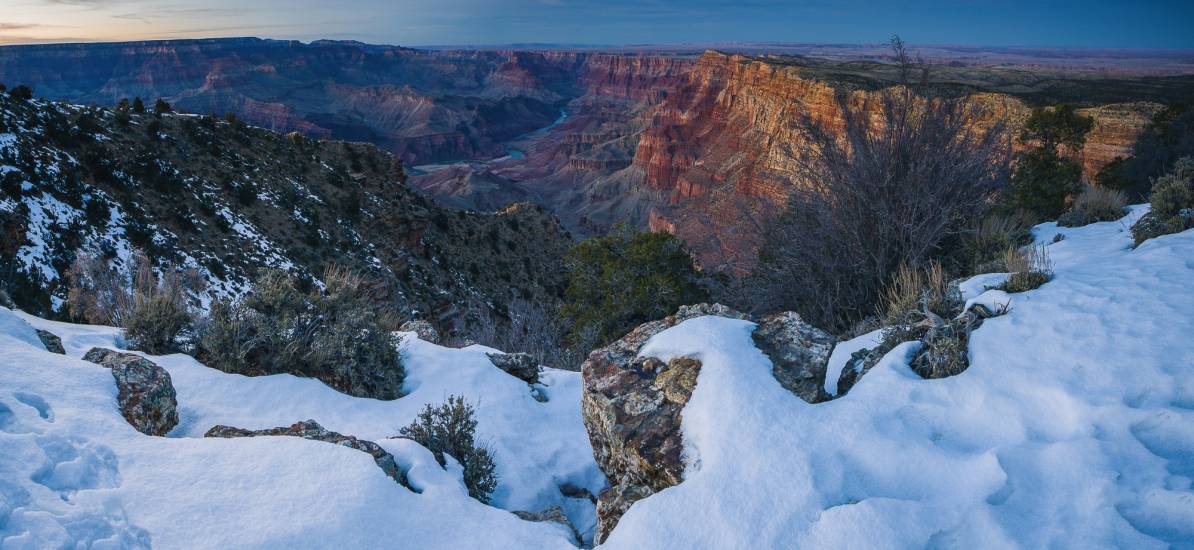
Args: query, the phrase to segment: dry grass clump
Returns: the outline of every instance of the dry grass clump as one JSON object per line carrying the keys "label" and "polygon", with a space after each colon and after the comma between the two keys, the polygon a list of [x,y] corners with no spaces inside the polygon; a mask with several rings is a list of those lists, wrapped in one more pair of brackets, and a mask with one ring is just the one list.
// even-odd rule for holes
{"label": "dry grass clump", "polygon": [[1126,196],[1122,191],[1090,185],[1086,185],[1082,192],[1076,197],[1070,210],[1058,218],[1057,225],[1065,227],[1077,227],[1098,222],[1116,220],[1124,216],[1127,200]]}
{"label": "dry grass clump", "polygon": [[1038,288],[1051,279],[1053,272],[1053,265],[1045,245],[1026,247],[1025,249],[1009,248],[1005,254],[1004,263],[1007,271],[1012,274],[1000,289],[1010,293],[1024,292]]}

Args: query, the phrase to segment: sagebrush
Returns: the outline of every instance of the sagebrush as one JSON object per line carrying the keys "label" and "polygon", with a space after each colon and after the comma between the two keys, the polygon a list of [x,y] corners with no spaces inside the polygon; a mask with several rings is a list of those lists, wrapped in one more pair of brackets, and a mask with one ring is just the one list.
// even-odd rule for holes
{"label": "sagebrush", "polygon": [[470,495],[483,503],[489,503],[491,496],[497,485],[496,465],[491,450],[476,444],[475,435],[477,424],[475,407],[461,396],[453,395],[437,407],[428,403],[412,423],[400,430],[400,436],[416,441],[432,452],[441,466],[446,466],[445,455],[450,455],[463,467],[464,481]]}
{"label": "sagebrush", "polygon": [[400,398],[404,371],[392,332],[397,323],[378,304],[375,284],[349,271],[331,267],[322,278],[323,290],[312,284],[308,290],[301,290],[298,279],[277,270],[266,270],[255,282],[251,291],[239,302],[216,302],[198,327],[197,356],[209,366],[228,372],[250,375],[265,375],[285,373],[318,378],[337,390],[356,396],[390,399]]}

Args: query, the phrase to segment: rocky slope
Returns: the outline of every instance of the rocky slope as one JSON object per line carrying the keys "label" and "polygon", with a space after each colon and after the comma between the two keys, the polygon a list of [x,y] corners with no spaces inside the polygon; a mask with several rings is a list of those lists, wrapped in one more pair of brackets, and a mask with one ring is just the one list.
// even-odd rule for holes
{"label": "rocky slope", "polygon": [[122,124],[114,112],[38,100],[22,101],[0,93],[0,228],[0,283],[25,309],[43,314],[60,310],[67,291],[63,277],[78,254],[98,254],[126,267],[135,248],[144,252],[160,267],[171,265],[195,269],[216,298],[240,295],[261,267],[285,269],[317,283],[327,266],[347,267],[379,281],[387,303],[403,315],[426,317],[450,329],[459,305],[476,299],[497,306],[513,297],[555,301],[562,285],[557,263],[571,239],[553,215],[533,205],[515,205],[496,213],[469,213],[444,209],[407,187],[401,161],[371,145],[307,139],[297,134],[285,136],[236,122],[184,115],[133,114]]}

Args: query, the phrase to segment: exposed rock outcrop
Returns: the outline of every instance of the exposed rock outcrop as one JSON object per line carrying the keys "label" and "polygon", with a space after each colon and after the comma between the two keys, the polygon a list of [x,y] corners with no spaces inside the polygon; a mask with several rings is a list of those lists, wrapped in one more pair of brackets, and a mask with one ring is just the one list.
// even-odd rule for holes
{"label": "exposed rock outcrop", "polygon": [[40,329],[36,329],[36,332],[39,339],[49,352],[60,354],[66,354],[60,337],[48,331]]}
{"label": "exposed rock outcrop", "polygon": [[538,361],[532,355],[525,353],[486,353],[487,356],[494,365],[505,372],[530,384],[536,384],[539,380],[539,373],[540,369]]}
{"label": "exposed rock outcrop", "polygon": [[440,336],[438,332],[430,322],[420,319],[417,319],[405,322],[400,326],[399,330],[405,332],[415,332],[419,339],[436,344],[440,344]]}
{"label": "exposed rock outcrop", "polygon": [[829,396],[823,389],[828,360],[836,341],[831,335],[803,321],[799,315],[793,312],[785,312],[769,316],[761,320],[752,335],[756,347],[769,357],[773,365],[773,375],[780,384],[809,403],[817,403],[828,400]]}
{"label": "exposed rock outcrop", "polygon": [[641,325],[621,339],[604,348],[593,351],[582,367],[584,386],[582,401],[583,417],[597,461],[611,483],[611,487],[600,495],[597,505],[598,521],[595,542],[603,542],[623,514],[634,502],[680,482],[684,468],[680,430],[681,412],[695,386],[701,363],[694,358],[680,357],[666,363],[656,358],[638,358],[638,351],[649,338],[688,319],[708,315],[745,319],[745,315],[720,305],[702,304],[682,307],[675,315]]}
{"label": "exposed rock outcrop", "polygon": [[[682,411],[695,390],[702,363],[693,357],[676,357],[666,362],[654,357],[639,357],[639,350],[653,336],[684,321],[701,316],[716,316],[750,320],[749,316],[716,303],[681,307],[675,315],[641,325],[616,342],[592,352],[582,367],[583,382],[582,411],[596,460],[612,485],[597,498],[598,522],[594,541],[601,544],[634,502],[681,482],[685,466],[680,428]],[[756,346],[773,360],[773,377],[785,388],[811,404],[829,399],[822,388],[829,356],[835,342],[831,335],[806,323],[796,313],[786,312],[769,316],[759,321],[753,336]]]}
{"label": "exposed rock outcrop", "polygon": [[117,401],[122,415],[138,431],[147,435],[163,436],[178,424],[177,401],[170,375],[165,369],[138,355],[99,348],[91,348],[82,359],[110,369],[118,389]]}
{"label": "exposed rock outcrop", "polygon": [[291,436],[340,445],[361,451],[371,455],[378,466],[387,475],[403,486],[408,487],[404,474],[397,465],[393,456],[374,442],[360,439],[328,430],[313,420],[305,420],[286,427],[280,427],[258,430],[250,430],[222,425],[214,426],[205,433],[203,437],[220,437],[225,438],[271,436]]}

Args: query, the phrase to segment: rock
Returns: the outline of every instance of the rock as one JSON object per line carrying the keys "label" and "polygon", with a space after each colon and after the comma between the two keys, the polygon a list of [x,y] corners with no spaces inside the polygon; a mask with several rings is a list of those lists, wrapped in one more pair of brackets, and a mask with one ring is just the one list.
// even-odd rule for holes
{"label": "rock", "polygon": [[831,397],[823,390],[828,360],[836,341],[831,335],[803,321],[799,315],[793,312],[785,312],[769,316],[761,320],[752,335],[756,347],[769,357],[773,365],[772,374],[781,385],[809,403],[819,403],[827,400]]}
{"label": "rock", "polygon": [[48,331],[40,329],[36,329],[37,335],[43,344],[49,352],[65,355],[65,351],[60,337]]}
{"label": "rock", "polygon": [[527,521],[538,522],[555,522],[565,526],[571,531],[577,545],[583,545],[583,538],[579,532],[567,517],[560,506],[553,506],[540,512],[535,513],[524,511],[513,511],[512,513],[522,519]]}
{"label": "rock", "polygon": [[838,379],[838,397],[845,395],[861,378],[868,371],[875,365],[885,352],[876,347],[869,349],[862,349],[854,352],[846,363],[841,372]]}
{"label": "rock", "polygon": [[440,336],[437,330],[428,321],[417,319],[403,323],[399,328],[400,331],[407,332],[412,332],[416,333],[419,339],[432,343],[440,344]]}
{"label": "rock", "polygon": [[611,487],[600,495],[597,504],[598,522],[595,542],[603,542],[622,515],[634,502],[680,482],[685,468],[681,457],[682,442],[680,430],[681,412],[695,387],[701,364],[698,360],[686,357],[675,358],[666,363],[656,358],[637,358],[639,349],[651,337],[688,319],[709,315],[746,319],[746,315],[717,304],[700,304],[683,307],[673,316],[641,325],[621,339],[591,353],[582,367],[583,382],[582,413],[597,462],[611,483]]}
{"label": "rock", "polygon": [[336,444],[358,450],[371,455],[378,466],[387,475],[403,486],[409,488],[404,475],[397,465],[393,456],[374,442],[329,431],[313,420],[305,420],[286,427],[280,427],[258,430],[250,430],[221,425],[214,426],[205,433],[203,437],[220,437],[224,438],[270,436],[290,436]]}
{"label": "rock", "polygon": [[539,369],[538,361],[530,354],[522,353],[513,353],[509,354],[495,353],[487,353],[486,355],[495,366],[511,375],[524,381],[530,384],[534,384],[538,383]]}
{"label": "rock", "polygon": [[147,435],[163,436],[178,424],[177,401],[170,375],[166,370],[141,356],[99,348],[92,348],[82,358],[110,369],[118,388],[118,405],[124,418],[138,431]]}

